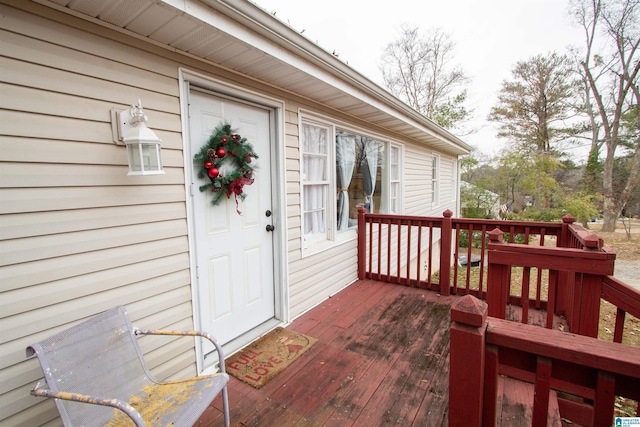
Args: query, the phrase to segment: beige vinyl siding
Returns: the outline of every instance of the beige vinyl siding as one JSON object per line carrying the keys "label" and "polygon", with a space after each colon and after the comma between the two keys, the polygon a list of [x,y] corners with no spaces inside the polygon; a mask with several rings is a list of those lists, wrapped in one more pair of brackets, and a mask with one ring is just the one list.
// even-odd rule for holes
{"label": "beige vinyl siding", "polygon": [[[285,119],[285,143],[286,171],[285,175],[287,218],[287,255],[289,274],[291,274],[291,266],[300,261],[302,252],[301,229],[300,186],[300,161],[298,131],[298,122],[297,105],[290,102],[286,104]],[[293,317],[301,310],[290,306],[290,317],[293,312]],[[290,293],[294,283],[289,277],[288,281]]]}
{"label": "beige vinyl siding", "polygon": [[[440,192],[441,190],[440,201],[441,205],[451,206],[452,200],[451,195],[454,189],[452,188],[451,177],[453,165],[453,159],[449,156],[441,155],[440,160]],[[448,208],[455,212],[454,206]]]}
{"label": "beige vinyl siding", "polygon": [[355,239],[317,254],[310,256],[290,265],[291,288],[291,310],[294,317],[325,300],[330,296],[357,279],[357,254],[356,243]]}
{"label": "beige vinyl siding", "polygon": [[[119,303],[125,305],[138,326],[193,329],[180,111],[176,63],[103,38],[1,5],[2,21],[0,56],[1,79],[0,86],[0,167],[3,175],[0,184],[0,343],[0,425],[59,425],[53,402],[30,397],[28,392],[43,375],[36,359],[25,360],[25,347]],[[142,98],[149,124],[163,141],[162,154],[166,175],[129,178],[125,148],[113,143],[110,108],[124,108]],[[144,339],[140,341],[151,369],[160,379],[195,374],[195,352],[193,339]]]}
{"label": "beige vinyl siding", "polygon": [[404,214],[413,215],[433,216],[440,217],[445,210],[449,209],[455,212],[456,204],[451,197],[451,184],[450,180],[452,163],[452,158],[442,153],[438,153],[440,157],[439,190],[439,202],[436,206],[431,204],[432,187],[431,174],[433,149],[413,144],[406,144],[404,163],[405,167],[404,174]]}

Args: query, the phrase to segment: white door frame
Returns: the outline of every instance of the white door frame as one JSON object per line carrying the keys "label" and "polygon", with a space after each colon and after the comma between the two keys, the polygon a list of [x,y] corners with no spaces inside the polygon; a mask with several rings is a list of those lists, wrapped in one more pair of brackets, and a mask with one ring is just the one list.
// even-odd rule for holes
{"label": "white door frame", "polygon": [[[199,190],[191,188],[189,172],[193,164],[193,154],[189,147],[189,97],[190,85],[211,91],[215,95],[268,108],[272,111],[271,118],[272,127],[271,138],[273,142],[271,160],[273,213],[273,224],[276,228],[273,232],[275,311],[275,320],[267,323],[249,335],[244,336],[244,340],[230,342],[224,346],[225,354],[233,353],[277,325],[289,322],[289,305],[287,253],[287,230],[285,168],[284,114],[285,108],[284,101],[258,93],[236,85],[213,78],[204,74],[179,67],[180,108],[181,106],[186,202],[187,214],[192,303],[194,328],[198,329],[200,318],[195,269],[195,228],[191,192]],[[203,358],[200,340],[196,340],[196,363],[199,374],[204,369]]]}

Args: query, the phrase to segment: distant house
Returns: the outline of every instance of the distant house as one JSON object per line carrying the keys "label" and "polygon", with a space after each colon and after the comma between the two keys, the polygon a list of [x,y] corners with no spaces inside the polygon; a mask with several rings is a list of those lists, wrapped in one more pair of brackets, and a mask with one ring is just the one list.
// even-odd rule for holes
{"label": "distant house", "polygon": [[[355,220],[358,205],[377,212],[440,216],[445,209],[458,213],[458,157],[469,153],[471,147],[419,114],[307,38],[256,5],[244,0],[35,1],[1,0],[0,8],[2,38],[0,110],[1,246],[0,334],[2,385],[0,408],[1,425],[42,425],[58,418],[53,403],[29,396],[29,390],[42,375],[36,360],[25,360],[25,347],[92,315],[122,303],[138,326],[207,330],[220,339],[229,354],[278,325],[286,324],[357,279]],[[245,185],[246,199],[237,206],[233,196],[214,206],[210,202],[214,193],[198,191],[207,180],[197,176],[203,165],[192,160],[214,129],[226,121],[253,145],[257,158],[253,185]],[[127,151],[117,140],[117,113],[140,100],[148,119],[147,125],[162,141],[161,152],[164,174],[128,176]],[[142,340],[143,349],[155,374],[164,379],[204,371],[214,363],[207,357],[211,349],[197,340],[158,341]]]}
{"label": "distant house", "polygon": [[500,212],[500,196],[497,194],[461,180],[460,184],[461,190],[460,207],[462,217],[468,217],[499,218]]}

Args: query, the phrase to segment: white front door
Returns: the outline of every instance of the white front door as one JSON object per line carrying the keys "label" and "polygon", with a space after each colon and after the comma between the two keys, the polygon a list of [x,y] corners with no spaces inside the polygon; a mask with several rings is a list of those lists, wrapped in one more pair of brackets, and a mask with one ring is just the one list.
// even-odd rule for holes
{"label": "white front door", "polygon": [[[199,186],[208,182],[196,176],[201,165],[192,161],[191,180],[197,285],[197,302],[199,313],[199,328],[213,335],[224,345],[275,317],[274,256],[273,233],[266,228],[273,223],[272,210],[271,163],[272,114],[269,109],[234,101],[192,89],[190,93],[189,122],[191,159],[208,140],[215,128],[225,121],[229,123],[234,131],[251,143],[259,159],[255,160],[254,184],[244,186],[245,201],[238,200],[238,209],[242,214],[237,214],[235,197],[228,198],[224,195],[221,203],[215,206],[211,204],[213,192],[199,192]],[[209,366],[218,360],[207,360],[207,356],[214,348],[207,340],[203,340],[202,353],[205,359],[204,365]]]}

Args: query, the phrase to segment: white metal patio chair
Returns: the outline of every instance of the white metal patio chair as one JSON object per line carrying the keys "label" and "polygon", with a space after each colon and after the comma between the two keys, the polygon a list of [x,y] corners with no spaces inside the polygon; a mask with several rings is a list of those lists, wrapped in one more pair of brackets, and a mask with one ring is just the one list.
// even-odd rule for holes
{"label": "white metal patio chair", "polygon": [[[216,340],[207,333],[196,331],[140,330],[132,326],[124,307],[119,306],[98,315],[27,348],[27,356],[37,355],[44,374],[45,384],[40,381],[31,392],[32,395],[53,398],[65,426],[121,426],[126,425],[147,426],[190,426],[194,424],[217,395],[222,392],[225,425],[229,426],[229,415],[227,385],[229,378],[225,371],[223,352]],[[148,335],[200,336],[210,340],[214,344],[219,356],[219,373],[182,380],[159,382],[151,375],[146,366],[136,336]]]}

